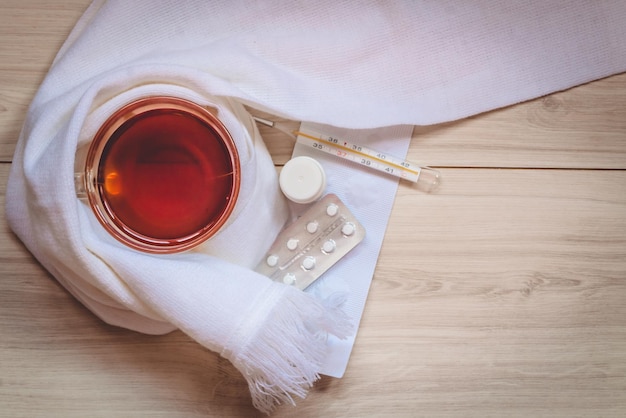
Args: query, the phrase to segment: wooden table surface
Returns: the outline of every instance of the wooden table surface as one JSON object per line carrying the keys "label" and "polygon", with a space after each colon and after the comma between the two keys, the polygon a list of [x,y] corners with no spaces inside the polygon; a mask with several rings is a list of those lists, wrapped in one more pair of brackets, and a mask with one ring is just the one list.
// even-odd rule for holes
{"label": "wooden table surface", "polygon": [[[323,378],[297,407],[281,406],[273,417],[447,416],[466,417],[505,416],[626,417],[626,73],[507,108],[448,124],[415,128],[409,158],[441,168],[444,180],[439,194],[427,195],[400,186],[348,371],[343,379]],[[256,416],[245,382],[231,364],[177,332],[161,337],[147,336],[105,325],[75,300],[37,263],[7,227],[4,212],[6,183],[15,144],[28,105],[59,47],[88,3],[84,0],[4,0],[0,6],[0,241],[0,417],[91,417],[100,416],[225,417]],[[278,166],[285,162],[290,152],[290,143],[263,130]]]}

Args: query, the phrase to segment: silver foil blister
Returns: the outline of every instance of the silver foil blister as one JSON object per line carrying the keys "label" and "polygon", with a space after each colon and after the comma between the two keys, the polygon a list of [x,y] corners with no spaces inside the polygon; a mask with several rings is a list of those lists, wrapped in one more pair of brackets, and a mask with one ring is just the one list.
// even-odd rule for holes
{"label": "silver foil blister", "polygon": [[356,218],[336,195],[328,194],[314,204],[297,220],[282,231],[272,245],[264,258],[254,270],[274,280],[302,289],[306,288],[362,241],[365,236],[365,230]]}

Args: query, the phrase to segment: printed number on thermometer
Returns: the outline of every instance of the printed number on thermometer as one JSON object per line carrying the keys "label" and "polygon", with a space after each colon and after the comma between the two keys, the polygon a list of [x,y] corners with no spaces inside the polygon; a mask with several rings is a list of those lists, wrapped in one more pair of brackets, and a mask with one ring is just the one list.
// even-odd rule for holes
{"label": "printed number on thermometer", "polygon": [[325,135],[296,132],[298,136],[297,142],[313,148],[362,165],[404,179],[414,182],[418,182],[421,168],[405,160],[397,158],[381,152],[370,149],[364,146],[353,144],[343,140],[330,136]]}

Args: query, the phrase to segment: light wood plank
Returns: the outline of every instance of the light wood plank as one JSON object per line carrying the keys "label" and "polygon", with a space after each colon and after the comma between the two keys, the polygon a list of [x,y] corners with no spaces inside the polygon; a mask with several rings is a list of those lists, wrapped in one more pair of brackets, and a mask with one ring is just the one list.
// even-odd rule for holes
{"label": "light wood plank", "polygon": [[44,1],[30,0],[3,0],[0,5],[0,161],[10,161],[25,117],[28,106],[45,75],[54,57],[77,20],[90,2],[86,0],[48,0]]}
{"label": "light wood plank", "polygon": [[[379,261],[354,353],[342,383],[330,382],[324,395],[343,402],[331,403],[324,397],[306,403],[309,412],[327,413],[333,416],[385,415],[402,416],[622,416],[626,409],[626,224],[626,173],[597,171],[445,169],[446,182],[437,196],[420,195],[405,187],[400,190]],[[357,406],[350,400],[360,398]]]}
{"label": "light wood plank", "polygon": [[492,167],[609,168],[626,169],[626,73],[611,77],[517,105],[458,121],[433,126],[415,127],[413,137],[413,146],[408,158],[425,165],[452,167]]}
{"label": "light wood plank", "polygon": [[[617,416],[626,410],[626,178],[624,171],[447,169],[439,195],[420,194],[401,186],[351,362],[343,380],[324,378],[297,408],[282,407],[273,416],[414,416],[418,412],[426,416],[497,416],[504,412],[514,416]],[[3,219],[0,251],[4,260],[0,267],[0,347],[1,404],[8,406],[12,416],[91,416],[95,409],[102,415],[163,416],[254,416],[245,382],[229,363],[203,349],[179,332],[161,337],[145,336],[103,325],[59,287],[7,230]],[[5,184],[8,164],[1,164],[0,179]]]}

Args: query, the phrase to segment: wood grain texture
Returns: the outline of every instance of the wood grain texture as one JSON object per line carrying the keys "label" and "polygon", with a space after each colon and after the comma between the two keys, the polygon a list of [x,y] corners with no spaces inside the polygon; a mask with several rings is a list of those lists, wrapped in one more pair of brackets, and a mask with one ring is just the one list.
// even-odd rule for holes
{"label": "wood grain texture", "polygon": [[77,20],[90,2],[83,0],[48,0],[44,1],[26,0],[3,0],[0,6],[0,162],[10,161],[23,123],[27,108],[53,59]]}
{"label": "wood grain texture", "polygon": [[[416,161],[442,168],[443,182],[438,194],[422,195],[404,184],[400,186],[350,364],[343,379],[322,378],[304,401],[278,408],[273,417],[416,416],[484,417],[489,416],[626,417],[626,73],[511,107],[459,121],[428,127],[416,127],[409,155]],[[27,107],[61,43],[89,2],[24,0],[0,3],[0,162],[0,313],[0,417],[259,417],[251,404],[245,381],[230,363],[178,332],[156,338],[105,325],[65,292],[9,231],[4,215],[5,192],[11,157]],[[292,144],[278,131],[260,128],[278,167],[288,160]]]}
{"label": "wood grain texture", "polygon": [[517,105],[461,120],[439,125],[415,128],[413,138],[414,146],[409,156],[413,159],[432,166],[567,168],[622,169],[626,166],[626,121],[623,111],[626,107],[626,74],[620,74],[609,78]]}

